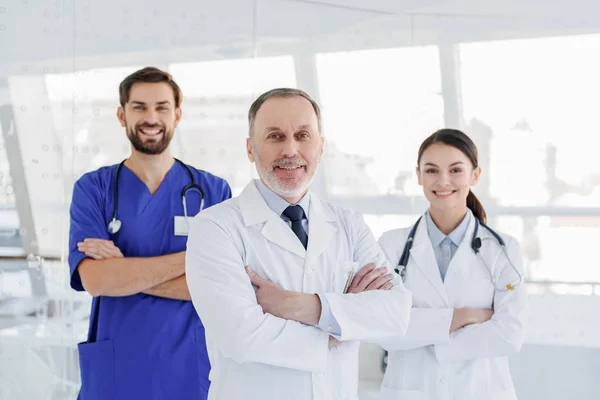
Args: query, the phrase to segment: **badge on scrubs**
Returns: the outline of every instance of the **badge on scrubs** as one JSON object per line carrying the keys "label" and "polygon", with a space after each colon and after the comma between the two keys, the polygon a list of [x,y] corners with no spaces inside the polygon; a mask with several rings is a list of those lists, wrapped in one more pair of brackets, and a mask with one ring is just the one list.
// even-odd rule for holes
{"label": "badge on scrubs", "polygon": [[188,224],[189,220],[186,221],[186,217],[182,216],[175,216],[174,219],[174,235],[177,236],[188,236],[189,231],[189,227]]}

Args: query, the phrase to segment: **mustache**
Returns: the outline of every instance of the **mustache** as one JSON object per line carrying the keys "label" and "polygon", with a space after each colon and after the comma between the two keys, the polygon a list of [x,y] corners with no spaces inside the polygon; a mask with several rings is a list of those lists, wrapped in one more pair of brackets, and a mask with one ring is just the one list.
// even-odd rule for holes
{"label": "mustache", "polygon": [[295,157],[293,158],[286,158],[279,160],[275,161],[272,165],[273,168],[279,167],[288,168],[290,167],[295,168],[302,167],[307,165],[307,163],[303,158],[299,157]]}

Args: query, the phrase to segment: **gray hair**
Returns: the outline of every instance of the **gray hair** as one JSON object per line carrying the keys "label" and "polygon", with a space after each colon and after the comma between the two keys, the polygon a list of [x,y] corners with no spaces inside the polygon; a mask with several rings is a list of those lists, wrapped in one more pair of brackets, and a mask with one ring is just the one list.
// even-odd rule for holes
{"label": "gray hair", "polygon": [[315,112],[317,119],[319,132],[321,132],[321,113],[319,105],[305,92],[299,89],[289,88],[277,88],[268,91],[259,96],[252,104],[248,112],[249,132],[249,136],[253,137],[254,120],[259,110],[266,101],[272,98],[287,98],[299,96],[304,98],[310,102]]}

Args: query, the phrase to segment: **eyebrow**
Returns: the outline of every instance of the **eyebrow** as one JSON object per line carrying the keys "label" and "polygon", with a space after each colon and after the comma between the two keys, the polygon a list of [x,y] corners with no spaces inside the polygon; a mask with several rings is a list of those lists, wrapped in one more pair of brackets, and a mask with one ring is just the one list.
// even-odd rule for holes
{"label": "eyebrow", "polygon": [[[449,165],[449,167],[452,167],[460,164],[464,165],[464,162],[460,161],[458,161]],[[432,166],[438,168],[440,168],[435,164],[430,162],[428,162],[424,164],[426,165],[424,166]]]}
{"label": "eyebrow", "polygon": [[[131,103],[133,104],[142,105],[146,105],[146,103],[142,101],[132,100]],[[163,100],[155,103],[157,105],[161,105],[167,104],[171,103],[167,100]]]}
{"label": "eyebrow", "polygon": [[[267,133],[268,132],[277,131],[281,131],[281,128],[280,128],[276,126],[270,126],[266,128]],[[303,125],[301,125],[296,129],[299,130],[308,130],[312,129],[312,126],[307,124]]]}

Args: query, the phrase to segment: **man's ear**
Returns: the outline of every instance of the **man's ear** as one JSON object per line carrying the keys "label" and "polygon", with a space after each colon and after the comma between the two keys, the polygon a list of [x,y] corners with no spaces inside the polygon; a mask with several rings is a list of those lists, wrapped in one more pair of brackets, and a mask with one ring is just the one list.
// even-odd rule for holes
{"label": "man's ear", "polygon": [[252,143],[252,138],[247,138],[246,141],[247,155],[250,162],[254,163],[255,161],[253,144]]}
{"label": "man's ear", "polygon": [[126,127],[126,123],[124,114],[124,110],[122,106],[119,106],[116,114],[122,127]]}
{"label": "man's ear", "polygon": [[175,110],[175,127],[177,127],[182,117],[182,111],[181,107],[177,107]]}

